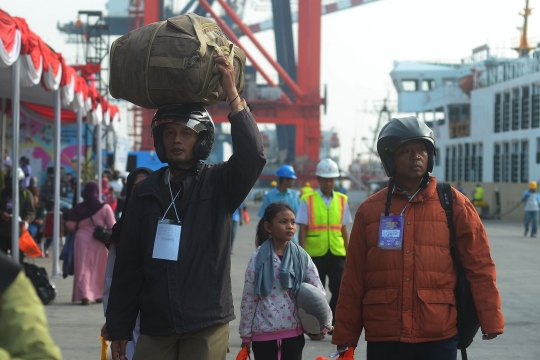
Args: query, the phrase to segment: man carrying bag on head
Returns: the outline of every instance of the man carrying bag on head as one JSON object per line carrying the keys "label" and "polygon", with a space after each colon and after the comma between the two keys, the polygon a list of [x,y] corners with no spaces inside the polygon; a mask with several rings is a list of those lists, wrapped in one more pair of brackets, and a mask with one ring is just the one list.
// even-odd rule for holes
{"label": "man carrying bag on head", "polygon": [[230,266],[232,214],[240,206],[257,180],[266,162],[259,130],[247,104],[240,97],[234,85],[234,68],[225,56],[215,56],[214,61],[222,76],[220,83],[228,98],[231,111],[229,115],[234,153],[227,162],[211,165],[202,163],[210,154],[214,140],[214,125],[209,113],[201,104],[165,105],[157,111],[152,121],[152,130],[157,157],[168,166],[156,171],[137,185],[131,196],[120,238],[106,315],[107,330],[115,360],[125,359],[125,349],[140,310],[140,335],[133,360],[162,359],[168,360],[193,359],[225,360],[229,334],[228,323],[235,318],[231,290]]}
{"label": "man carrying bag on head", "polygon": [[[445,205],[453,205],[450,210],[442,206],[436,179],[429,174],[434,166],[435,144],[432,130],[414,117],[392,119],[379,133],[377,149],[387,174],[390,178],[387,188],[368,198],[357,211],[351,235],[337,307],[334,335],[332,341],[341,351],[347,346],[356,346],[361,333],[365,328],[368,360],[456,360],[459,341],[464,334],[458,334],[458,317],[462,320],[463,312],[458,315],[456,302],[463,306],[463,272],[470,285],[474,304],[484,340],[491,340],[504,332],[504,325],[500,295],[496,285],[496,272],[485,230],[474,207],[466,197],[454,189],[441,191],[442,195],[451,193],[451,198],[446,198]],[[454,249],[459,258],[453,257]]]}

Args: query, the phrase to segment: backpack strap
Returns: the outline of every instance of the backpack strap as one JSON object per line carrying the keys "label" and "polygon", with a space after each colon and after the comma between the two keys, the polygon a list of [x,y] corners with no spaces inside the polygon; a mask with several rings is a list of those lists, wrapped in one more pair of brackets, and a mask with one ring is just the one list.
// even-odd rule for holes
{"label": "backpack strap", "polygon": [[[453,207],[452,190],[451,186],[447,183],[437,183],[437,194],[438,192],[440,202],[446,214],[450,235],[450,246],[451,254],[454,259],[457,263],[459,268],[463,267],[462,266],[457,248],[455,230],[453,223]],[[468,360],[466,348],[461,348],[461,356],[462,360]]]}

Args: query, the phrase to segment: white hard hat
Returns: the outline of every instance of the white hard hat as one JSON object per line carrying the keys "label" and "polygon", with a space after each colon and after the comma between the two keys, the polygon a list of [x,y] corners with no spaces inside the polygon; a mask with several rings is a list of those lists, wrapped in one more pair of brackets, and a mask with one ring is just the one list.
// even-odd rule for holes
{"label": "white hard hat", "polygon": [[338,178],[340,175],[338,166],[334,161],[329,158],[328,158],[321,160],[318,164],[316,170],[316,175],[320,177],[327,178]]}

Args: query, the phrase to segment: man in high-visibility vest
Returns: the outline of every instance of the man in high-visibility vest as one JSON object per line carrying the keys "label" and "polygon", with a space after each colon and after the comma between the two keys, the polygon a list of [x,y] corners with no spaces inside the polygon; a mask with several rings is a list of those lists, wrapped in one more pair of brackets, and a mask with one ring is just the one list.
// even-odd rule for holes
{"label": "man in high-visibility vest", "polygon": [[342,274],[344,269],[345,259],[348,243],[348,234],[346,225],[353,223],[347,200],[347,196],[333,190],[335,180],[340,176],[338,166],[332,159],[324,159],[317,164],[316,172],[319,189],[302,197],[296,220],[297,224],[300,224],[299,243],[312,258],[317,268],[321,282],[325,285],[327,276],[329,280],[329,288],[332,295],[329,305],[334,315],[338,298]]}
{"label": "man in high-visibility vest", "polygon": [[477,183],[474,193],[474,201],[482,201],[484,198],[484,190],[479,183],[478,185]]}

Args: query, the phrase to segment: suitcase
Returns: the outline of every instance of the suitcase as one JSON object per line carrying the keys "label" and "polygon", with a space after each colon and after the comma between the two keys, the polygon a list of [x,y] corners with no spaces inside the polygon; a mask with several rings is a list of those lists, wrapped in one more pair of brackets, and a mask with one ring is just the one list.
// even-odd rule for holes
{"label": "suitcase", "polygon": [[212,105],[229,100],[219,84],[220,74],[213,61],[214,55],[226,55],[235,68],[236,86],[238,93],[242,94],[244,86],[244,71],[246,59],[245,53],[228,39],[217,25],[210,19],[193,14],[188,14],[170,18],[165,21],[153,23],[130,32],[117,39],[111,46],[110,55],[110,65],[109,92],[116,99],[122,98],[144,108],[157,108],[164,105],[179,103],[202,103],[206,105]]}

